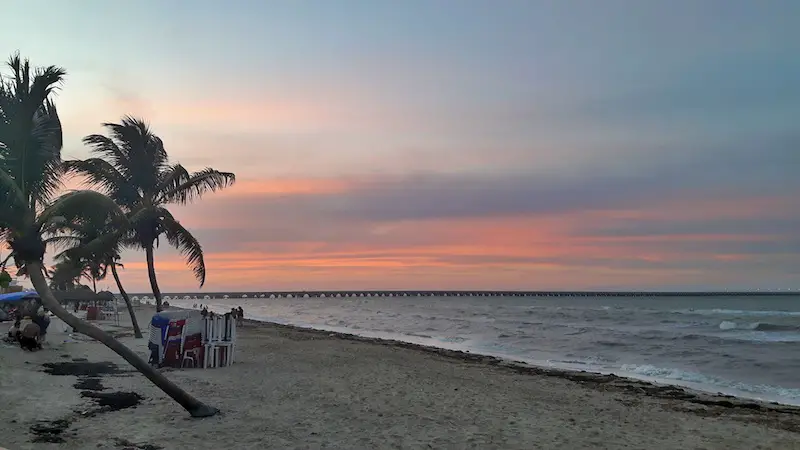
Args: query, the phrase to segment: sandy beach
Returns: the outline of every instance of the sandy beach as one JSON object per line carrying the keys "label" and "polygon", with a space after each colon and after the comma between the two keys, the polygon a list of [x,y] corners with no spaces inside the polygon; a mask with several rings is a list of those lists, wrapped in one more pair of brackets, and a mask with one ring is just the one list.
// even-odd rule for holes
{"label": "sandy beach", "polygon": [[[9,344],[0,344],[0,447],[11,449],[240,449],[593,449],[800,449],[800,409],[709,395],[609,376],[534,368],[477,355],[272,324],[248,322],[239,332],[236,364],[230,368],[185,370],[165,369],[168,376],[197,397],[221,409],[224,414],[210,419],[193,419],[103,345],[81,336],[71,337],[60,321],[53,319],[44,351],[29,354]],[[143,398],[135,407],[106,412],[87,392],[134,392]],[[46,374],[47,363],[113,363],[95,366],[110,372],[94,378]],[[146,339],[134,340],[124,315],[119,326],[99,322],[140,354],[146,355]],[[138,308],[139,323],[148,324],[153,309]],[[42,440],[63,440],[52,444]]]}

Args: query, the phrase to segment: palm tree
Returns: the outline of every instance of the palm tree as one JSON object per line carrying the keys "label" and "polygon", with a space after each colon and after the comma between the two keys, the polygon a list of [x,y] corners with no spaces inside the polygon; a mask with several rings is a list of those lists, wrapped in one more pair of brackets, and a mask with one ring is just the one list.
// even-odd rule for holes
{"label": "palm tree", "polygon": [[70,290],[75,288],[78,281],[83,275],[83,269],[70,260],[60,260],[50,269],[46,270],[46,275],[50,281],[49,286],[55,290]]}
{"label": "palm tree", "polygon": [[124,227],[128,227],[127,220],[113,201],[102,193],[91,191],[74,191],[51,201],[61,187],[62,167],[60,155],[62,144],[62,128],[55,106],[49,96],[61,83],[66,72],[62,69],[54,66],[32,71],[29,62],[16,55],[11,57],[8,64],[12,71],[11,79],[0,81],[0,238],[8,242],[16,265],[26,272],[46,307],[69,326],[101,342],[122,357],[194,416],[205,417],[216,414],[218,410],[202,403],[181,389],[148,364],[135,353],[104,331],[74,316],[61,306],[50,289],[43,272],[43,261],[47,246],[42,236],[68,222],[95,211],[105,211]]}
{"label": "palm tree", "polygon": [[69,161],[65,163],[68,171],[84,176],[92,187],[100,188],[127,212],[133,225],[135,246],[145,251],[150,284],[156,301],[157,310],[161,311],[161,293],[158,285],[154,263],[154,250],[162,234],[169,243],[180,251],[202,287],[205,281],[206,273],[202,248],[197,239],[172,216],[166,205],[173,204],[186,204],[200,197],[207,192],[214,191],[230,186],[235,182],[235,174],[207,168],[190,174],[181,164],[170,164],[162,140],[154,134],[143,120],[127,116],[122,119],[120,124],[104,123],[110,135],[91,135],[84,138],[84,143],[92,147],[92,152],[96,157],[81,161]]}
{"label": "palm tree", "polygon": [[125,268],[119,261],[120,258],[118,254],[113,256],[112,260],[106,262],[107,267],[110,267],[113,276],[121,296],[122,296],[131,319],[134,330],[134,337],[138,339],[144,338],[140,328],[129,296],[123,287],[116,267]]}
{"label": "palm tree", "polygon": [[[120,230],[113,221],[103,217],[86,216],[76,221],[65,224],[60,233],[48,239],[49,242],[65,246],[72,246],[56,256],[57,260],[61,258],[77,262],[78,266],[87,268],[93,282],[104,279],[110,269],[119,291],[122,296],[131,319],[135,338],[142,338],[143,336],[129,297],[122,284],[116,267],[125,268],[119,261],[121,249],[123,245],[125,230]],[[95,283],[93,291],[97,292]]]}

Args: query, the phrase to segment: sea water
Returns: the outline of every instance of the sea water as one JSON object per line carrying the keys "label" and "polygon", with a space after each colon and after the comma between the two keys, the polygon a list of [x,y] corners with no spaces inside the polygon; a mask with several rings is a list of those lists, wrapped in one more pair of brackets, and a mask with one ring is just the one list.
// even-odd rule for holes
{"label": "sea water", "polygon": [[202,303],[218,313],[240,306],[244,309],[246,318],[404,341],[502,357],[538,365],[615,374],[744,397],[800,405],[800,296],[700,297],[409,297],[333,298],[223,298],[203,299],[199,294],[197,299],[168,299],[172,305],[191,308]]}

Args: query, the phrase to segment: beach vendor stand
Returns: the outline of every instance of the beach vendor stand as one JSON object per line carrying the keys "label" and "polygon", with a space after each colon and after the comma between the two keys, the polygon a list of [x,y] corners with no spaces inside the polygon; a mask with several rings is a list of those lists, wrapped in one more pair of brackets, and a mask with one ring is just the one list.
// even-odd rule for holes
{"label": "beach vendor stand", "polygon": [[151,320],[149,345],[150,355],[150,363],[162,367],[223,367],[233,364],[235,344],[235,321],[229,314],[204,316],[197,310],[177,310],[175,311],[163,311],[154,315]]}

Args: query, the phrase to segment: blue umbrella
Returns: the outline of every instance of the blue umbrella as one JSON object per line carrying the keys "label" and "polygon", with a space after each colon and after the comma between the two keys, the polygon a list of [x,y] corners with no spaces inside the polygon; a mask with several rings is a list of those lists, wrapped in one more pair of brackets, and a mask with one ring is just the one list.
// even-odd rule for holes
{"label": "blue umbrella", "polygon": [[38,292],[33,291],[29,291],[25,292],[17,292],[4,294],[0,294],[0,303],[7,302],[13,302],[26,299],[35,299],[39,298]]}

